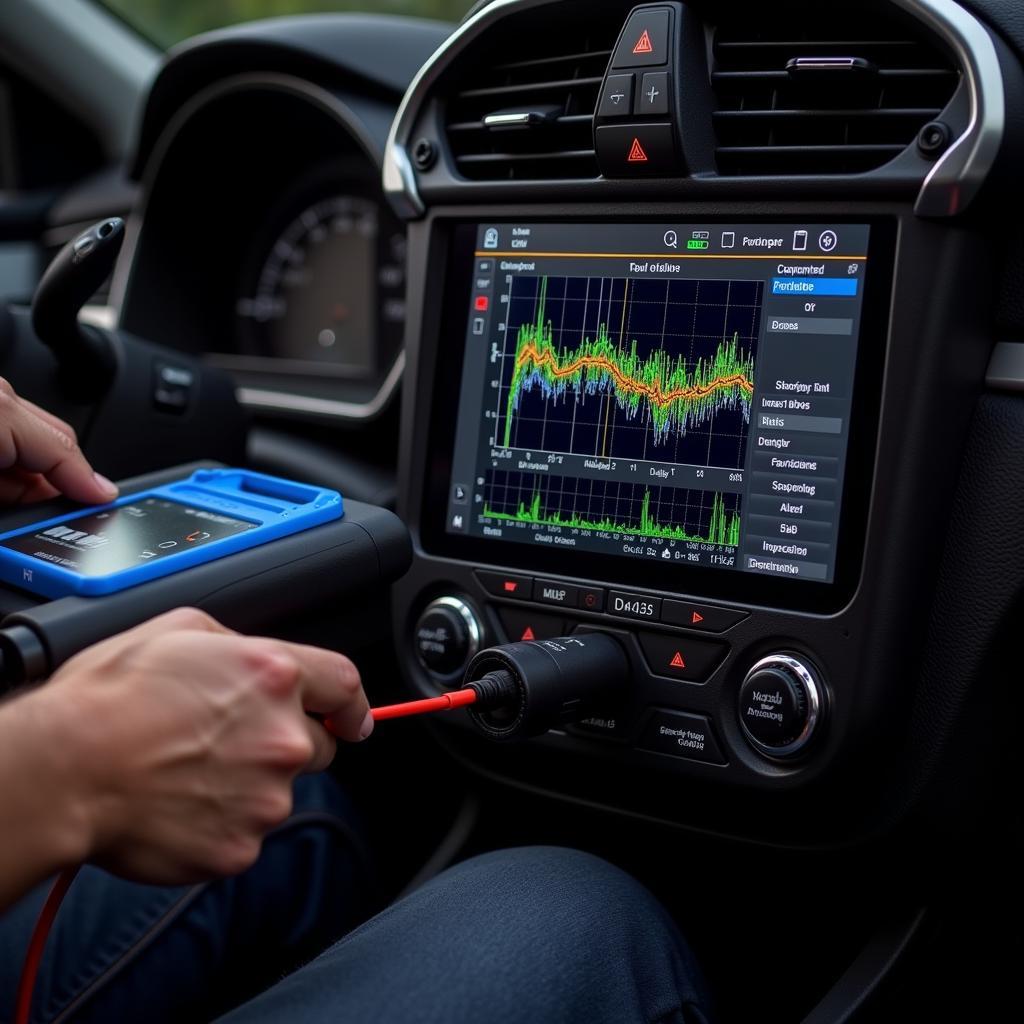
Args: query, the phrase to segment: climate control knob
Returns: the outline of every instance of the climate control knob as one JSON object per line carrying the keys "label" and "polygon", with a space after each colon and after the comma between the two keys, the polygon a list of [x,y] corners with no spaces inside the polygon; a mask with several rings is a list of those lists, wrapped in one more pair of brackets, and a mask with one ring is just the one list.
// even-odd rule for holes
{"label": "climate control knob", "polygon": [[482,628],[476,614],[467,602],[457,597],[445,596],[434,600],[424,609],[416,624],[414,632],[414,647],[418,660],[425,669],[436,676],[448,677],[460,674],[481,646]]}
{"label": "climate control knob", "polygon": [[739,696],[739,719],[745,736],[755,749],[773,758],[789,758],[801,752],[811,740],[823,717],[825,692],[816,671],[796,655],[776,654],[761,659],[750,668],[741,686]]}

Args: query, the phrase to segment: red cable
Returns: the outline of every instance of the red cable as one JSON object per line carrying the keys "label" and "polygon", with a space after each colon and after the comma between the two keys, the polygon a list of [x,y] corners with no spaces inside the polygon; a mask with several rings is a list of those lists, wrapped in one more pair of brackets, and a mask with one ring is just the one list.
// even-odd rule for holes
{"label": "red cable", "polygon": [[39,968],[48,936],[59,908],[68,890],[78,873],[79,867],[75,866],[60,873],[52,886],[38,918],[29,943],[18,987],[14,1024],[29,1024],[33,997]]}
{"label": "red cable", "polygon": [[474,703],[478,696],[471,687],[443,694],[437,697],[395,704],[371,709],[373,718],[377,721],[466,707]]}
{"label": "red cable", "polygon": [[[37,920],[27,951],[18,987],[15,1014],[13,1024],[29,1024],[33,996],[40,964],[48,936],[59,908],[79,869],[77,865],[64,871],[55,880]],[[469,706],[477,700],[477,694],[473,689],[467,688],[440,695],[436,697],[379,707],[371,709],[374,720],[378,721],[453,709]]]}

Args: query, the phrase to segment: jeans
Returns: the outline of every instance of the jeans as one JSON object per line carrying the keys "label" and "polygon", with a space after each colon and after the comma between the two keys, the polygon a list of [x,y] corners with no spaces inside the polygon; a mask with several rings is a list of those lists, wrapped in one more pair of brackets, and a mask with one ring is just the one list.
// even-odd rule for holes
{"label": "jeans", "polygon": [[[351,931],[369,910],[370,873],[345,800],[327,777],[302,780],[296,791],[296,815],[267,839],[258,864],[237,878],[189,888],[160,888],[125,882],[90,867],[82,870],[59,913],[39,975],[32,1021],[120,1024],[220,1020],[225,1024],[306,1024],[312,1022],[544,1024],[548,1022],[704,1024],[709,1006],[695,962],[667,913],[640,884],[605,862],[575,850],[541,847],[504,850],[463,862]],[[0,919],[0,1021],[8,1019],[28,937],[46,893],[45,887],[29,895]]]}

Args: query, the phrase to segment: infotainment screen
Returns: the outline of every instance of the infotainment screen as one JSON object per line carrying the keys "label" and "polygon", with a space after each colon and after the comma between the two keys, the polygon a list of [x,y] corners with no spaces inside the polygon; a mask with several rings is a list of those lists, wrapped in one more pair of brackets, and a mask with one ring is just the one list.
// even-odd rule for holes
{"label": "infotainment screen", "polygon": [[464,337],[445,339],[444,345],[464,345],[444,532],[545,551],[567,550],[711,569],[829,583],[834,579],[867,263],[870,226],[853,224],[614,224],[489,223],[477,225]]}

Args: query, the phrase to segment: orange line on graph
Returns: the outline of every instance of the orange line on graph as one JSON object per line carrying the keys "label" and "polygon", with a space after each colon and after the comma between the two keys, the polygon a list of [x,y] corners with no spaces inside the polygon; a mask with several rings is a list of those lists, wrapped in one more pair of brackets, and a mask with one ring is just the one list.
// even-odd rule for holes
{"label": "orange line on graph", "polygon": [[582,356],[567,366],[559,368],[553,353],[549,351],[542,353],[531,343],[524,347],[519,355],[518,366],[523,368],[529,361],[538,367],[547,366],[555,378],[570,376],[585,368],[597,367],[613,378],[617,388],[642,394],[655,405],[664,406],[681,399],[699,399],[717,390],[738,387],[752,394],[754,387],[752,382],[742,374],[735,374],[725,377],[718,377],[703,386],[695,385],[666,392],[662,390],[660,383],[648,385],[625,376],[618,367],[604,357]]}

